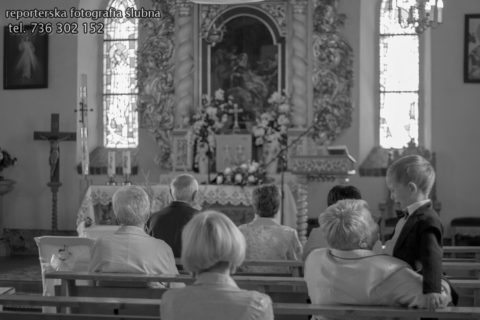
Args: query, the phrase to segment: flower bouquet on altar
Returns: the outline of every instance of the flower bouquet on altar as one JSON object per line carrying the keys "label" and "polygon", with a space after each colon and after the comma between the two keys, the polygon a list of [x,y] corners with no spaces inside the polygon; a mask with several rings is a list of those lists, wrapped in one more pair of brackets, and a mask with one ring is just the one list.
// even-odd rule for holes
{"label": "flower bouquet on altar", "polygon": [[269,106],[266,111],[262,113],[258,119],[256,124],[253,128],[253,134],[256,147],[262,147],[263,161],[264,164],[268,165],[267,170],[269,174],[275,174],[277,170],[277,162],[272,159],[277,156],[281,149],[287,142],[287,130],[291,123],[290,118],[290,106],[288,96],[283,92],[274,92],[268,100]]}
{"label": "flower bouquet on altar", "polygon": [[210,159],[212,159],[215,153],[215,134],[218,134],[222,129],[228,120],[227,107],[224,97],[224,93],[222,89],[220,89],[215,92],[214,100],[205,94],[202,98],[202,105],[196,114],[192,116],[193,121],[192,126],[193,139],[195,155],[194,167],[198,169],[200,173],[207,173]]}
{"label": "flower bouquet on altar", "polygon": [[253,162],[248,163],[244,163],[240,165],[231,167],[226,167],[222,173],[218,173],[215,179],[215,183],[219,184],[238,185],[242,186],[249,185],[258,185],[266,182],[266,172],[264,168],[257,162]]}

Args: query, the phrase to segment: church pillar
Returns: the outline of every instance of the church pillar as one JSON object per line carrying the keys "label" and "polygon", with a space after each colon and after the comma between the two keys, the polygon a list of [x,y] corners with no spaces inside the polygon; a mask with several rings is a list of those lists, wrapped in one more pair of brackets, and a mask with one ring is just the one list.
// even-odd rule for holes
{"label": "church pillar", "polygon": [[174,74],[175,87],[176,105],[174,109],[174,114],[175,128],[181,128],[185,126],[186,117],[189,118],[194,109],[193,104],[194,99],[193,95],[194,87],[194,45],[193,36],[194,32],[193,27],[193,5],[190,1],[184,0],[177,0],[176,35],[175,68],[175,76]]}
{"label": "church pillar", "polygon": [[308,4],[307,0],[290,0],[293,9],[292,22],[292,33],[291,37],[292,51],[291,61],[292,73],[292,91],[291,96],[293,108],[292,113],[292,120],[294,127],[299,128],[307,126],[308,103],[307,86],[308,48],[307,25],[308,21],[306,13]]}

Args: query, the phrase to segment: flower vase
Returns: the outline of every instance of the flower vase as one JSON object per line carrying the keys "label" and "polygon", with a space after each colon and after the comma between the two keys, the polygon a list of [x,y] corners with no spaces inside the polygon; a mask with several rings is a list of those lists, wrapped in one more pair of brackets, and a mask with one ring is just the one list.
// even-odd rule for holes
{"label": "flower vase", "polygon": [[205,155],[201,155],[199,158],[198,165],[199,174],[202,175],[207,175],[208,173],[208,169],[209,163],[208,158],[205,153]]}
{"label": "flower vase", "polygon": [[278,169],[278,154],[279,148],[278,143],[274,143],[270,142],[269,143],[265,143],[263,146],[263,159],[266,166],[265,170],[266,170],[267,175],[271,176],[276,174]]}
{"label": "flower vase", "polygon": [[207,153],[208,147],[203,146],[198,149],[197,160],[198,158],[198,171],[200,175],[208,175],[209,167],[209,161]]}

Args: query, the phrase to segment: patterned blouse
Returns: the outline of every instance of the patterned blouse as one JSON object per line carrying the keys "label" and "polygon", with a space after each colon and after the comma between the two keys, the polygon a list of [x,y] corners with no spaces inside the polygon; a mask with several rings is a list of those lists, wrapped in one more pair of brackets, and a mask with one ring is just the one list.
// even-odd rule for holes
{"label": "patterned blouse", "polygon": [[[299,240],[296,230],[290,227],[281,225],[271,218],[263,218],[257,216],[255,220],[250,223],[242,225],[239,228],[245,237],[247,246],[246,251],[246,260],[300,260],[302,256],[302,246]],[[284,273],[289,272],[288,268],[284,267],[256,266],[249,266],[247,267],[242,267],[240,271],[259,273]]]}

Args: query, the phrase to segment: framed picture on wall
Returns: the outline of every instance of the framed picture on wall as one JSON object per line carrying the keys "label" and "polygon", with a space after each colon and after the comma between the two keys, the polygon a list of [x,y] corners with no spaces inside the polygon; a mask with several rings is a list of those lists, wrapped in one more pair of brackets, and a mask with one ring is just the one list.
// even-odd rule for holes
{"label": "framed picture on wall", "polygon": [[44,33],[40,33],[35,30],[32,25],[24,25],[23,33],[16,33],[10,32],[9,27],[5,25],[4,34],[4,89],[17,89],[40,88],[47,88],[48,84],[48,34]]}
{"label": "framed picture on wall", "polygon": [[469,14],[465,16],[465,31],[464,50],[464,82],[475,82],[480,83],[480,14]]}

